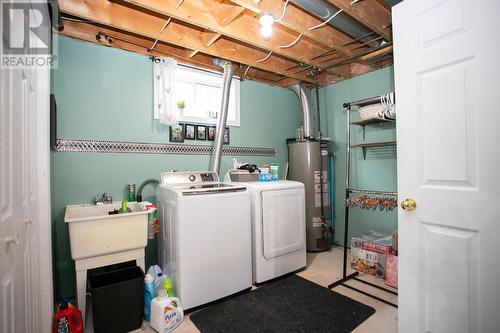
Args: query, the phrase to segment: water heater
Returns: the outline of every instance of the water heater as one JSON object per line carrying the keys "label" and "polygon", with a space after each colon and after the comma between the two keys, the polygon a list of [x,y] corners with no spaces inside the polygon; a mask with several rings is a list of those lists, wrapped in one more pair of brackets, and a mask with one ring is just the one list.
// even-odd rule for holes
{"label": "water heater", "polygon": [[302,140],[288,139],[289,179],[301,182],[305,185],[306,209],[306,243],[308,252],[319,252],[329,250],[331,245],[331,231],[330,210],[331,212],[329,193],[330,180],[329,155],[327,149],[317,139],[306,139]]}

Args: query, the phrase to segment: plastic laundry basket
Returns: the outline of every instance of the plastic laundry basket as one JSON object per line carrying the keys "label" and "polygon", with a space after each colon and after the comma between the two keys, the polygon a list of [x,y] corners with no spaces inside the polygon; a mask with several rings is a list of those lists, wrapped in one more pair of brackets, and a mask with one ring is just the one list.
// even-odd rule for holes
{"label": "plastic laundry basket", "polygon": [[143,298],[144,294],[143,287],[144,273],[140,267],[136,266],[127,268],[99,274],[89,277],[89,281],[92,297],[92,309],[94,329],[94,333],[105,332],[127,332],[141,328],[144,308]]}

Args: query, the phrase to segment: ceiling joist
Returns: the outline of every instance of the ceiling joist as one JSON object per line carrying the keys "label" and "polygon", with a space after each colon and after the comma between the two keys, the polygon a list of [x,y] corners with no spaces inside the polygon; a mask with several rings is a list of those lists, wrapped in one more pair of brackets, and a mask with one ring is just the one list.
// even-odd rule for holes
{"label": "ceiling joist", "polygon": [[[390,6],[383,0],[325,0],[371,31],[363,36],[352,37],[341,30],[339,26],[333,26],[290,1],[282,0],[178,0],[166,1],[144,0],[60,0],[60,10],[65,16],[66,27],[60,34],[151,56],[170,56],[182,63],[214,71],[212,63],[214,56],[232,61],[235,72],[239,76],[275,85],[284,86],[298,82],[328,84],[392,64],[391,21]],[[269,13],[274,17],[273,34],[265,39],[260,32],[259,17],[264,13]]]}
{"label": "ceiling joist", "polygon": [[[222,68],[212,65],[212,57],[206,55],[200,54],[191,57],[192,51],[169,45],[159,42],[153,50],[148,49],[152,41],[139,36],[126,33],[113,29],[84,22],[77,22],[65,19],[64,23],[65,29],[60,34],[70,37],[89,42],[96,43],[129,51],[155,57],[166,56],[172,57],[182,64],[199,68],[215,72],[221,72]],[[283,76],[278,77],[273,73],[258,70],[254,70],[247,74],[245,78],[273,85],[282,86],[279,81]],[[235,65],[233,67],[235,75],[243,77],[244,70]]]}
{"label": "ceiling joist", "polygon": [[[352,38],[329,25],[326,25],[320,29],[308,30],[308,28],[319,25],[324,22],[311,15],[307,15],[304,11],[290,3],[289,3],[285,11],[284,17],[276,23],[284,26],[298,33],[310,38],[314,41],[334,50],[340,54],[347,56],[351,55],[350,49],[343,46],[343,45],[352,41]],[[271,13],[276,19],[281,16],[285,2],[281,0],[264,0],[259,2],[252,0],[231,0],[234,2],[260,15],[266,12]]]}
{"label": "ceiling joist", "polygon": [[317,54],[329,50],[324,46],[308,41],[306,37],[302,38],[296,43],[289,47],[282,47],[294,42],[300,34],[281,27],[275,28],[271,37],[267,38],[262,37],[260,31],[258,17],[252,13],[243,13],[235,19],[229,24],[221,26],[216,18],[212,15],[212,11],[207,9],[217,5],[211,0],[205,0],[187,1],[180,8],[176,9],[174,3],[168,1],[146,0],[124,0],[127,2],[137,6],[166,16],[170,16],[180,20],[223,35],[236,40],[259,48],[268,52],[272,51],[273,54],[280,55],[293,60],[315,66],[320,68],[320,64],[311,59]]}
{"label": "ceiling joist", "polygon": [[[208,47],[204,44],[211,38],[206,35],[212,34],[199,29],[179,23],[173,19],[163,33],[159,33],[166,19],[145,11],[140,11],[115,3],[104,0],[88,0],[84,2],[77,0],[60,0],[60,7],[61,12],[75,16],[113,28],[140,35],[150,39],[156,39],[161,41],[226,59],[290,77],[314,84],[314,80],[303,74],[298,74],[289,73],[284,69],[294,64],[285,58],[273,56],[267,62],[256,63],[256,61],[267,56],[267,53],[244,44],[235,43],[224,38],[220,38],[214,43]],[[178,9],[183,8],[191,2],[186,2]]]}
{"label": "ceiling joist", "polygon": [[376,0],[364,0],[356,2],[352,4],[352,0],[325,0],[337,8],[342,9],[347,14],[373,31],[382,36],[388,41],[392,41],[391,32],[389,28],[391,24],[391,15],[383,5]]}

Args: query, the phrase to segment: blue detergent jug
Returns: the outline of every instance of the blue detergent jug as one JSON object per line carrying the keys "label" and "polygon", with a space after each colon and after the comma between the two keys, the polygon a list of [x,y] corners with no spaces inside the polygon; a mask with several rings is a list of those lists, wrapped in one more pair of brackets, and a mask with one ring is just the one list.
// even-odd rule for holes
{"label": "blue detergent jug", "polygon": [[146,274],[144,282],[144,320],[145,320],[149,322],[150,321],[151,311],[151,304],[152,300],[155,296],[155,288],[153,275],[152,277],[151,274]]}

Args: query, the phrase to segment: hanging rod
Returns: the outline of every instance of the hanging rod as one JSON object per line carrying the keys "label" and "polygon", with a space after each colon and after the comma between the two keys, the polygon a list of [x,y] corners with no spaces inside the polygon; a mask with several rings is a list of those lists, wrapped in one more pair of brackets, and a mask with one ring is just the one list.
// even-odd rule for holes
{"label": "hanging rod", "polygon": [[368,190],[362,189],[347,188],[346,191],[349,193],[361,194],[374,195],[394,196],[398,196],[397,192],[385,191]]}
{"label": "hanging rod", "polygon": [[380,103],[381,97],[381,95],[373,97],[364,99],[348,102],[343,104],[343,107],[346,108],[354,106],[358,106],[360,107],[378,103]]}

